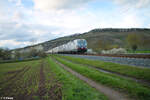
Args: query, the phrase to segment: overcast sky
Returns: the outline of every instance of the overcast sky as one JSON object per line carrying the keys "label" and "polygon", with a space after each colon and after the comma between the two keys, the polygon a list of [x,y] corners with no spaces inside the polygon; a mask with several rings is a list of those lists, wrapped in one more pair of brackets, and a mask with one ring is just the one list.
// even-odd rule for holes
{"label": "overcast sky", "polygon": [[11,49],[16,48],[23,47],[34,43],[38,43],[49,40],[59,37],[76,33],[83,33],[95,28],[133,28],[137,27],[142,28],[150,28],[150,0],[0,0],[0,47],[6,47]]}

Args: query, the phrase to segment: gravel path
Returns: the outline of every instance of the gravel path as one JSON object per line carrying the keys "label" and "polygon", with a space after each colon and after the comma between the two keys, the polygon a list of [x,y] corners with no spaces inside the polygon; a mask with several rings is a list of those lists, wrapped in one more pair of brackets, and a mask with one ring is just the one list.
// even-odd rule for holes
{"label": "gravel path", "polygon": [[98,60],[112,62],[121,64],[125,64],[133,66],[146,67],[150,68],[150,59],[146,59],[136,58],[128,58],[114,57],[109,57],[99,56],[95,56],[81,55],[75,55],[67,54],[67,56],[72,56],[77,57],[90,59],[94,60]]}
{"label": "gravel path", "polygon": [[83,76],[80,74],[71,69],[64,65],[55,60],[57,64],[58,64],[66,70],[71,73],[77,77],[81,80],[82,80],[88,84],[96,89],[100,92],[101,92],[109,98],[109,100],[132,100],[130,99],[127,97],[125,97],[127,96],[123,94],[112,89],[101,84],[99,84],[92,80],[84,76]]}

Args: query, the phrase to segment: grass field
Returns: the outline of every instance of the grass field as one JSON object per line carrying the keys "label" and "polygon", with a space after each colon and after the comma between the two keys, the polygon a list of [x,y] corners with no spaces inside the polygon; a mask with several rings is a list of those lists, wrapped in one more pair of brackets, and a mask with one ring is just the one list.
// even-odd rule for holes
{"label": "grass field", "polygon": [[[145,87],[142,85],[130,80],[122,78],[116,75],[100,72],[95,69],[80,65],[81,64],[77,64],[70,62],[69,62],[59,57],[55,57],[57,56],[54,57],[60,62],[72,69],[85,76],[88,77],[93,80],[97,82],[108,86],[118,90],[121,91],[125,92],[126,93],[132,97],[140,100],[149,100],[150,98],[150,89]],[[83,61],[82,59],[81,61]]]}
{"label": "grass field", "polygon": [[[54,88],[56,87],[54,86],[58,84],[54,81],[51,81],[49,77],[51,76],[51,74],[50,70],[45,70],[49,68],[49,66],[47,66],[46,61],[43,59],[40,60],[37,60],[24,62],[12,63],[6,64],[8,63],[2,64],[0,66],[1,70],[1,74],[0,87],[1,88],[0,95],[2,97],[14,97],[15,100],[29,100],[33,98],[34,99],[38,100],[52,98],[61,98],[61,87]],[[56,92],[57,93],[51,94],[49,93],[49,89],[55,89],[52,91],[56,91]],[[57,91],[55,90],[59,90]]]}
{"label": "grass field", "polygon": [[96,90],[74,76],[70,73],[66,71],[58,65],[50,58],[44,58],[44,59],[29,61],[20,62],[12,63],[6,63],[0,64],[0,97],[12,97],[16,100],[43,100],[108,100],[107,97],[100,93]]}
{"label": "grass field", "polygon": [[93,66],[98,68],[102,68],[102,69],[114,72],[125,75],[137,78],[138,79],[140,79],[150,82],[150,69],[148,68],[144,68],[134,67],[126,65],[122,65],[110,62],[99,61],[97,60],[92,60],[81,58],[66,56],[59,56],[59,57],[75,62],[82,64]]}

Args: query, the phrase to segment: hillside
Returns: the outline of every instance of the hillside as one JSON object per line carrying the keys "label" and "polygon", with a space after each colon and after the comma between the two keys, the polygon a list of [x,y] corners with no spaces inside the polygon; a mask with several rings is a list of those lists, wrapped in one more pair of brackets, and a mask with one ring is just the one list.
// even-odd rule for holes
{"label": "hillside", "polygon": [[[146,39],[147,42],[150,42],[150,29],[135,28],[127,29],[118,29],[106,28],[104,29],[94,29],[88,32],[87,32],[80,34],[76,34],[69,36],[67,36],[63,37],[48,41],[38,44],[35,46],[42,45],[44,49],[44,51],[45,51],[68,42],[69,41],[76,39],[78,39],[82,38],[87,40],[88,44],[88,48],[92,48],[93,50],[98,51],[106,48],[117,47],[123,47],[127,48],[127,44],[126,39],[129,34],[134,34],[143,36],[144,41]],[[150,51],[150,44],[143,47],[142,47],[137,48],[143,50],[147,50],[149,49]],[[27,48],[29,47],[24,47]]]}
{"label": "hillside", "polygon": [[[115,29],[107,28],[105,29],[95,29],[85,33],[72,35],[70,36],[63,37],[59,38],[49,41],[42,43],[41,43],[44,48],[45,51],[47,51],[47,50],[60,45],[68,42],[69,41],[76,39],[83,38],[87,40],[88,44],[88,48],[92,48],[92,49],[96,50],[100,48],[104,48],[101,45],[107,44],[108,45],[123,47],[126,47],[126,39],[129,34],[138,34],[143,35],[148,39],[150,39],[150,29],[134,29],[136,28],[132,29]],[[146,48],[144,49],[150,49],[150,48],[144,47]],[[150,45],[148,46],[150,47]]]}

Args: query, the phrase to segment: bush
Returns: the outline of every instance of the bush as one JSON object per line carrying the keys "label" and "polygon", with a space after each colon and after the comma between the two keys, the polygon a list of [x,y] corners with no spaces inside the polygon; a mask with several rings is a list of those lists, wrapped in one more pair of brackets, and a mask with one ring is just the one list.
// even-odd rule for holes
{"label": "bush", "polygon": [[15,59],[24,59],[29,58],[42,57],[46,57],[47,56],[45,52],[41,50],[33,49],[32,49],[28,52],[23,52],[15,51]]}
{"label": "bush", "polygon": [[127,53],[126,49],[122,48],[117,48],[119,49],[114,48],[110,50],[102,50],[101,53],[104,54],[118,54]]}

